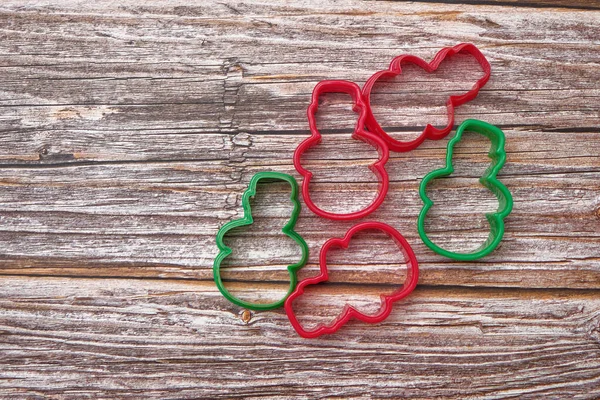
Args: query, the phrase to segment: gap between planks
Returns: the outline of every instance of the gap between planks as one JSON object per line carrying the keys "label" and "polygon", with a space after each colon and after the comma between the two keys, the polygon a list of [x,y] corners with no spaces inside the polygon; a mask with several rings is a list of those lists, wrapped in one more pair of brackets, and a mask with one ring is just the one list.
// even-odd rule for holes
{"label": "gap between planks", "polygon": [[[183,283],[196,284],[202,287],[213,286],[215,291],[217,290],[216,285],[212,279],[196,279],[172,277],[164,278],[153,276],[146,277],[122,275],[103,276],[85,275],[53,274],[20,274],[0,273],[0,280],[14,278],[55,279],[75,279],[101,281],[117,280],[124,281],[158,281],[166,283]],[[417,287],[423,290],[440,290],[475,291],[489,293],[495,292],[500,293],[508,291],[538,293],[570,293],[568,292],[588,294],[600,292],[600,288],[592,287],[536,287],[502,286],[483,285],[475,284],[471,285],[418,284]],[[349,288],[359,288],[361,287],[394,289],[397,285],[383,283],[327,282],[327,285],[334,290]],[[245,281],[239,280],[230,280],[229,283],[234,287],[240,288],[243,284],[251,290],[274,287],[278,285],[290,283],[282,280],[275,280],[268,282]]]}

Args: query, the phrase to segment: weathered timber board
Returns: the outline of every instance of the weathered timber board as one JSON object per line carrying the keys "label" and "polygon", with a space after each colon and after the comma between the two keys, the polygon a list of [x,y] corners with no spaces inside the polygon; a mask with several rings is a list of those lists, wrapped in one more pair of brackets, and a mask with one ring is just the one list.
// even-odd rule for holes
{"label": "weathered timber board", "polygon": [[[227,303],[212,284],[167,280],[138,280],[7,277],[3,279],[3,297],[0,301],[0,338],[3,348],[2,386],[9,388],[5,395],[71,398],[178,398],[290,396],[294,395],[350,397],[364,395],[393,398],[408,396],[420,398],[473,396],[490,398],[513,397],[571,397],[590,398],[600,396],[600,300],[594,291],[528,291],[510,289],[420,288],[408,299],[400,303],[387,321],[374,327],[351,323],[337,335],[318,340],[304,340],[298,337],[281,311],[255,313],[244,323],[236,308]],[[366,292],[357,286],[344,297],[357,300]],[[317,313],[328,313],[328,306],[315,303]],[[259,285],[254,289],[269,292],[269,285]]]}
{"label": "weathered timber board", "polygon": [[[305,111],[313,85],[323,78],[344,78],[362,82],[396,55],[406,50],[430,58],[437,48],[466,40],[477,42],[493,65],[493,77],[476,101],[459,108],[457,121],[473,116],[501,126],[507,133],[509,160],[501,175],[517,199],[504,247],[482,263],[450,263],[425,249],[413,228],[420,205],[416,192],[420,178],[429,170],[442,166],[446,141],[428,143],[410,154],[394,154],[388,166],[393,186],[386,205],[373,216],[402,230],[422,256],[423,283],[499,286],[598,287],[600,250],[592,245],[600,230],[598,108],[600,76],[597,13],[560,10],[536,12],[514,8],[507,14],[494,7],[445,6],[373,4],[368,13],[338,11],[362,6],[351,2],[336,9],[315,5],[286,9],[258,4],[240,13],[222,4],[195,8],[170,8],[159,5],[134,13],[135,5],[46,9],[3,8],[2,118],[2,203],[4,256],[0,262],[2,272],[53,275],[162,276],[210,279],[210,265],[216,251],[211,241],[220,224],[240,214],[239,196],[252,173],[266,168],[292,173],[291,151],[307,134]],[[320,151],[307,154],[318,180],[315,190],[321,204],[336,204],[329,192],[350,192],[343,207],[359,208],[373,196],[373,177],[365,167],[374,157],[368,146],[354,146],[340,130],[351,126],[351,114],[334,105],[321,124],[327,136]],[[399,134],[414,135],[425,122],[444,122],[443,93],[469,88],[478,72],[460,73],[460,65],[449,64],[445,73],[430,80],[420,76],[395,88],[400,94],[388,105],[383,97],[378,112]],[[333,234],[342,234],[348,225],[334,225],[327,231],[305,210],[301,223],[315,255],[321,243]],[[487,165],[484,142],[462,154],[472,162]],[[466,218],[479,197],[471,192],[463,212]],[[414,36],[435,28],[446,35]],[[429,102],[430,93],[441,93],[440,101]],[[473,245],[482,241],[482,232],[472,238]],[[167,27],[159,16],[171,16]],[[485,269],[484,278],[473,274]]]}
{"label": "weathered timber board", "polygon": [[[600,2],[592,0],[471,1],[465,4],[339,1],[270,2],[108,1],[87,2],[68,0],[52,5],[12,0],[0,3],[0,329],[0,398],[113,398],[286,397],[600,398]],[[424,173],[444,165],[446,140],[429,141],[410,154],[392,154],[388,164],[391,186],[385,204],[369,218],[387,222],[404,234],[420,258],[421,286],[378,327],[352,322],[338,334],[312,341],[298,338],[281,310],[247,314],[221,297],[211,281],[215,231],[224,223],[241,216],[240,197],[253,173],[267,169],[296,174],[291,162],[293,150],[308,134],[305,112],[313,86],[322,79],[348,79],[362,85],[373,72],[385,68],[393,56],[408,52],[430,59],[439,48],[466,41],[476,43],[492,64],[493,76],[476,100],[457,109],[456,122],[475,117],[497,125],[506,132],[508,161],[500,176],[516,198],[502,246],[479,262],[452,262],[429,251],[418,238],[415,225],[420,206],[417,188]],[[237,251],[226,271],[230,289],[246,299],[273,300],[286,291],[285,266],[298,258],[298,248],[276,234],[289,214],[288,187],[276,186],[260,191],[254,204],[256,228],[235,231],[227,240]],[[371,200],[378,184],[366,167],[376,158],[372,147],[348,139],[355,119],[347,98],[331,96],[322,103],[318,120],[324,143],[303,160],[315,172],[314,199],[330,209],[360,208]],[[333,283],[307,294],[297,310],[307,324],[329,320],[347,302],[364,311],[377,310],[380,294],[394,290],[403,278],[402,260],[393,244],[374,234],[354,240],[350,250],[329,257]],[[377,88],[373,105],[383,125],[398,137],[413,138],[426,123],[445,124],[444,98],[467,90],[481,72],[468,59],[457,57],[432,77],[407,68],[402,78]],[[455,178],[437,183],[431,194],[439,205],[430,228],[447,246],[476,247],[488,234],[483,214],[494,209],[497,202],[476,181],[488,164],[489,142],[471,134],[458,148]],[[319,220],[304,207],[297,226],[311,248],[309,264],[299,273],[302,278],[316,274],[318,250],[327,238],[342,235],[352,224]]]}

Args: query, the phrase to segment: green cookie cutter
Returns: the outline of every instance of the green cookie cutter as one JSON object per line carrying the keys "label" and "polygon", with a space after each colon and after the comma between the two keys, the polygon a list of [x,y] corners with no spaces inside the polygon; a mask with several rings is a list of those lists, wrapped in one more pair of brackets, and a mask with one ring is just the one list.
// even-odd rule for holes
{"label": "green cookie cutter", "polygon": [[[456,134],[448,143],[445,168],[432,171],[425,176],[420,184],[419,193],[424,205],[419,215],[417,225],[419,234],[424,243],[432,250],[438,254],[458,261],[471,261],[484,257],[493,251],[499,244],[504,234],[504,218],[512,211],[513,201],[510,191],[495,177],[506,161],[506,153],[504,147],[506,135],[497,127],[482,121],[470,119],[464,121],[457,130]],[[472,131],[483,135],[490,139],[492,145],[488,156],[494,161],[479,180],[483,185],[492,191],[499,201],[499,206],[496,212],[485,214],[490,226],[490,235],[484,244],[474,252],[466,253],[451,252],[438,246],[429,239],[425,231],[424,222],[428,211],[433,205],[433,201],[428,198],[426,192],[426,186],[433,179],[450,175],[454,170],[452,163],[454,147],[461,139],[464,131]]]}
{"label": "green cookie cutter", "polygon": [[[300,213],[301,207],[298,197],[298,185],[295,179],[291,176],[283,173],[275,172],[259,172],[252,177],[247,190],[243,193],[242,200],[242,205],[244,210],[244,214],[243,218],[231,221],[222,226],[219,230],[216,236],[216,244],[220,251],[214,261],[213,268],[213,273],[215,282],[220,292],[232,303],[245,308],[255,310],[270,310],[282,307],[287,298],[297,286],[297,271],[306,264],[308,257],[308,246],[302,237],[293,230]],[[278,301],[271,303],[253,303],[244,301],[231,294],[224,286],[220,273],[221,263],[226,257],[232,253],[232,249],[224,244],[223,239],[227,232],[234,228],[249,225],[253,223],[250,201],[251,197],[255,196],[257,184],[261,180],[271,180],[284,181],[289,183],[291,187],[290,199],[294,206],[290,219],[282,229],[282,232],[299,244],[302,250],[302,255],[299,262],[288,266],[287,269],[290,275],[290,286],[286,295]]]}

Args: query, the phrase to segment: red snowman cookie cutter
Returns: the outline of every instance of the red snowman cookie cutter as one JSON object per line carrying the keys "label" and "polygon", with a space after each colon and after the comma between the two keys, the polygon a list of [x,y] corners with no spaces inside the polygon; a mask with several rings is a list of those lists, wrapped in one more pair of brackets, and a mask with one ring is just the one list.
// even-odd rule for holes
{"label": "red snowman cookie cutter", "polygon": [[[291,323],[300,336],[307,338],[314,338],[324,334],[332,334],[353,318],[369,323],[379,323],[386,319],[392,311],[392,304],[408,295],[413,291],[417,284],[419,272],[417,259],[410,245],[401,234],[389,225],[379,222],[363,222],[352,227],[343,238],[333,238],[326,241],[320,252],[320,272],[318,276],[306,279],[300,282],[296,288],[285,301],[284,308]],[[358,311],[347,303],[342,312],[331,325],[320,325],[312,330],[305,330],[299,322],[292,307],[293,301],[303,294],[305,287],[328,281],[327,254],[331,247],[347,248],[351,239],[357,232],[368,229],[381,230],[394,239],[407,260],[407,272],[405,281],[402,287],[390,294],[381,296],[381,309],[374,315],[367,315]]]}
{"label": "red snowman cookie cutter", "polygon": [[[311,102],[308,108],[307,113],[311,136],[299,144],[294,153],[293,160],[295,168],[303,178],[302,187],[302,194],[307,207],[318,216],[333,220],[351,220],[361,218],[368,215],[377,209],[385,199],[389,185],[389,178],[384,166],[389,157],[389,150],[384,140],[376,134],[366,131],[364,128],[367,117],[367,108],[364,102],[359,86],[353,82],[340,80],[326,80],[318,83],[313,90]],[[316,123],[316,115],[319,97],[322,93],[345,93],[350,95],[354,102],[353,110],[359,113],[358,121],[351,138],[363,141],[377,148],[379,155],[379,159],[368,167],[378,176],[379,185],[376,197],[370,205],[358,211],[343,214],[330,212],[321,209],[314,203],[310,195],[309,186],[313,173],[302,167],[301,162],[301,156],[308,149],[319,144],[322,138]]]}
{"label": "red snowman cookie cutter", "polygon": [[[462,43],[452,47],[447,47],[439,51],[430,63],[414,55],[406,54],[395,57],[387,70],[379,71],[369,78],[365,84],[362,91],[367,111],[366,125],[369,130],[379,135],[387,144],[392,151],[405,152],[415,149],[426,139],[438,140],[444,138],[451,131],[454,124],[454,108],[472,100],[477,96],[479,91],[489,80],[491,73],[491,66],[485,57],[475,45],[468,43]],[[379,79],[394,77],[402,73],[402,64],[410,63],[418,66],[429,73],[436,71],[443,60],[458,53],[466,53],[472,55],[480,65],[483,70],[484,74],[473,86],[469,91],[461,95],[450,96],[446,102],[448,118],[447,126],[440,129],[428,124],[417,138],[409,141],[396,140],[386,133],[377,121],[372,111],[371,104],[371,92],[374,85]]]}

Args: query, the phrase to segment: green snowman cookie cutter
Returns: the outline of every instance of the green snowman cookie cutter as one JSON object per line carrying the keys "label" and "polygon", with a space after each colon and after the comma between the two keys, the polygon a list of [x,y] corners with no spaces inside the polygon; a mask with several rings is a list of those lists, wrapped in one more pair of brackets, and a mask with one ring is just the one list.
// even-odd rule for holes
{"label": "green snowman cookie cutter", "polygon": [[[293,292],[297,285],[297,271],[306,264],[308,257],[308,246],[302,237],[293,230],[300,213],[301,207],[298,197],[298,185],[295,179],[291,176],[283,173],[275,172],[259,172],[252,177],[247,190],[243,193],[242,200],[242,205],[244,210],[244,214],[243,218],[231,221],[222,226],[219,230],[216,236],[216,244],[219,249],[219,253],[214,261],[213,268],[213,273],[215,282],[220,292],[232,303],[245,308],[255,310],[270,310],[282,307],[289,294]],[[250,202],[250,198],[255,196],[257,184],[260,180],[279,181],[284,181],[289,183],[291,187],[290,199],[294,206],[290,219],[282,229],[281,231],[296,242],[301,247],[302,253],[300,261],[287,267],[290,277],[290,285],[287,294],[281,299],[272,303],[253,303],[241,300],[230,293],[224,286],[221,276],[221,264],[224,259],[232,253],[232,249],[225,245],[223,240],[228,231],[235,228],[253,224],[253,220]]]}
{"label": "green snowman cookie cutter", "polygon": [[[420,184],[419,193],[424,205],[419,215],[417,225],[419,234],[424,243],[432,250],[438,254],[458,261],[471,261],[484,257],[493,251],[501,241],[504,234],[504,218],[512,211],[513,201],[510,191],[495,177],[506,161],[506,153],[504,147],[506,135],[497,127],[482,121],[470,119],[463,122],[457,130],[456,134],[448,143],[445,168],[432,171],[425,176]],[[448,176],[454,171],[452,160],[454,147],[461,139],[464,131],[470,131],[486,136],[492,143],[488,156],[492,159],[492,163],[479,180],[483,185],[492,191],[499,201],[499,206],[496,212],[485,214],[490,226],[490,234],[482,246],[473,252],[467,253],[452,252],[442,248],[431,241],[426,233],[424,224],[427,213],[434,203],[427,197],[426,188],[429,182],[436,178]]]}

